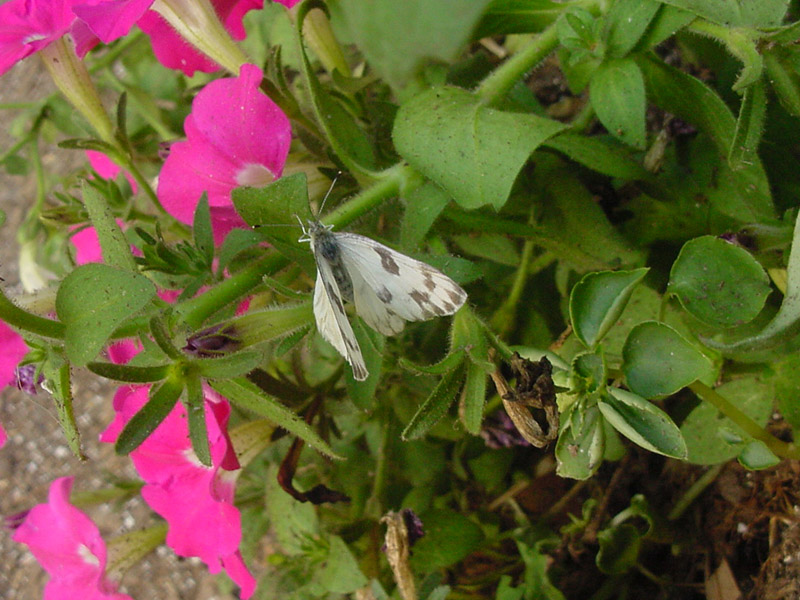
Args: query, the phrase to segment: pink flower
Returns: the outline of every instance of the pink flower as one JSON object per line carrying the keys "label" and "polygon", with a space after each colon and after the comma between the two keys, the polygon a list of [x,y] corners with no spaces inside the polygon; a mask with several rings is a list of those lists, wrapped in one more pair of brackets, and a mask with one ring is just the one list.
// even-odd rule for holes
{"label": "pink flower", "polygon": [[[212,467],[203,466],[193,453],[188,435],[186,410],[180,402],[159,426],[131,455],[135,468],[145,482],[141,495],[151,508],[165,519],[169,526],[166,543],[180,556],[199,556],[208,566],[210,572],[215,573],[223,569],[242,588],[242,598],[249,598],[255,590],[255,580],[249,572],[238,549],[241,538],[241,520],[239,511],[233,504],[236,475],[230,472],[240,467],[227,433],[230,404],[212,390],[205,389],[205,410]],[[147,402],[149,386],[122,386],[114,396],[115,419],[101,436],[101,441],[114,442],[127,422]]]}
{"label": "pink flower", "polygon": [[181,221],[191,223],[196,206],[203,192],[207,192],[216,241],[220,242],[231,228],[246,226],[233,208],[230,191],[239,186],[263,186],[280,177],[287,157],[291,140],[291,127],[288,119],[276,104],[258,89],[264,74],[255,65],[243,65],[239,77],[213,81],[200,91],[193,102],[192,109],[184,124],[187,140],[173,144],[159,176],[158,195],[167,211]]}
{"label": "pink flower", "polygon": [[[18,364],[28,351],[28,347],[20,335],[13,330],[4,322],[0,320],[0,390],[16,380],[15,372]],[[0,448],[4,445],[7,440],[7,435],[4,429],[0,425]]]}
{"label": "pink flower", "polygon": [[76,18],[71,9],[76,0],[11,0],[0,5],[0,76],[8,71],[15,63],[47,46],[68,32]]}
{"label": "pink flower", "polygon": [[24,521],[11,537],[15,542],[27,544],[32,553],[51,577],[44,590],[44,600],[73,600],[77,598],[84,600],[131,600],[130,596],[116,592],[117,584],[105,577],[107,555],[106,546],[95,524],[82,512],[68,502],[73,481],[73,477],[57,478],[50,487],[48,503],[38,505],[31,509]]}
{"label": "pink flower", "polygon": [[[183,71],[188,77],[196,71],[213,72],[219,69],[220,65],[186,41],[172,26],[156,10],[149,10],[155,0],[119,0],[91,1],[83,1],[74,11],[103,42],[107,43],[127,35],[135,23],[150,37],[153,50],[158,60],[166,67]],[[225,29],[234,40],[243,40],[246,34],[242,21],[247,11],[263,8],[263,0],[211,0],[211,4]],[[208,22],[196,17],[202,13],[190,5],[194,0],[173,0],[168,7],[160,6],[160,10],[182,15],[178,20],[191,30],[194,24],[208,28]],[[188,38],[193,39],[187,32],[183,32]],[[288,0],[291,4],[297,0]]]}

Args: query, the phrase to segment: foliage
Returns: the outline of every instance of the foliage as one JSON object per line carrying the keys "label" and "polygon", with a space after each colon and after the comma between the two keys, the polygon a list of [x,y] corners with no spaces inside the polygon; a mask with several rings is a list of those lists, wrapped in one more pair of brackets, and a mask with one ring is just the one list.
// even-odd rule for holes
{"label": "foliage", "polygon": [[[274,536],[254,597],[331,598],[357,593],[378,599],[413,592],[420,598],[564,598],[559,582],[569,580],[548,558],[562,539],[587,531],[599,576],[624,590],[648,546],[674,543],[663,516],[679,498],[631,497],[630,505],[597,525],[594,498],[560,531],[520,509],[506,492],[532,482],[531,464],[550,452],[530,431],[542,432],[542,414],[558,414],[552,450],[559,477],[587,481],[605,465],[642,451],[699,466],[736,459],[753,470],[800,457],[796,448],[764,429],[776,409],[795,432],[800,431],[796,376],[800,343],[800,233],[796,153],[800,130],[800,23],[795,4],[785,0],[722,3],[710,0],[510,0],[405,2],[304,1],[289,11],[277,4],[247,14],[247,37],[216,62],[228,68],[241,51],[260,69],[187,75],[161,66],[141,31],[97,47],[83,59],[90,81],[117,101],[116,117],[77,117],[58,94],[4,109],[18,142],[0,154],[0,166],[10,175],[36,174],[38,194],[18,232],[26,281],[46,278],[35,312],[23,299],[0,298],[0,318],[21,334],[30,349],[26,359],[46,381],[74,454],[83,456],[70,388],[70,367],[127,385],[148,386],[147,401],[119,427],[115,450],[134,456],[174,410],[186,410],[191,449],[199,464],[218,469],[208,438],[208,396],[217,392],[234,406],[228,433],[241,465],[235,503],[242,513],[244,562],[255,564],[260,535]],[[411,324],[397,337],[386,338],[351,316],[370,376],[362,383],[316,331],[312,288],[316,265],[296,223],[312,219],[368,235],[442,270],[468,291],[468,303],[452,317]],[[189,220],[177,214],[150,183],[163,169],[163,144],[199,128],[201,97],[225,78],[259,79],[246,94],[264,95],[291,121],[293,137],[265,163],[223,151],[208,164],[239,164],[232,189],[186,187]],[[405,560],[412,586],[381,556],[382,514],[412,508],[426,529]],[[39,140],[57,138],[64,152],[99,151],[123,169],[108,178],[93,166],[59,178],[41,171]],[[498,412],[508,410],[517,447],[490,445]],[[93,229],[100,255],[88,264],[76,256],[77,234]],[[136,357],[118,362],[108,349],[123,339],[136,341]],[[549,88],[538,80],[539,67],[559,75]],[[268,136],[290,135],[277,124],[262,125]],[[492,569],[463,568],[483,558]],[[206,163],[198,149],[196,172]]]}

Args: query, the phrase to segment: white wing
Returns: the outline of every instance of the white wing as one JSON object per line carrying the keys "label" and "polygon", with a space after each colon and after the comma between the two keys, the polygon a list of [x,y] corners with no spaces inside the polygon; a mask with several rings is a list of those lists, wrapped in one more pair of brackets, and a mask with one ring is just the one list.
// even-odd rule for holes
{"label": "white wing", "polygon": [[364,236],[350,233],[334,233],[343,263],[352,281],[356,310],[369,326],[387,335],[394,335],[403,329],[403,320],[412,321],[424,320],[455,313],[467,299],[467,293],[451,279],[431,266],[407,256]]}
{"label": "white wing", "polygon": [[365,380],[368,374],[360,347],[345,313],[343,301],[328,263],[320,256],[317,261],[317,279],[314,292],[313,308],[318,330],[326,341],[332,344],[337,351],[348,361],[352,368],[354,378],[359,381]]}

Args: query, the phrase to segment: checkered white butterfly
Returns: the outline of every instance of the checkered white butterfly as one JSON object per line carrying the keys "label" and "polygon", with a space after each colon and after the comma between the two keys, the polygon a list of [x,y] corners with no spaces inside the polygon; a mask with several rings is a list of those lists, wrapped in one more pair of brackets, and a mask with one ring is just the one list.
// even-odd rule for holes
{"label": "checkered white butterfly", "polygon": [[344,302],[354,303],[357,314],[372,328],[385,335],[395,335],[402,331],[406,321],[419,321],[455,313],[466,302],[467,294],[457,283],[430,265],[414,259],[362,235],[332,231],[332,226],[309,220],[299,241],[310,243],[317,267],[317,279],[314,292],[313,307],[317,328],[321,334],[351,365],[354,378],[359,381],[365,380],[368,374],[360,347],[345,313]]}

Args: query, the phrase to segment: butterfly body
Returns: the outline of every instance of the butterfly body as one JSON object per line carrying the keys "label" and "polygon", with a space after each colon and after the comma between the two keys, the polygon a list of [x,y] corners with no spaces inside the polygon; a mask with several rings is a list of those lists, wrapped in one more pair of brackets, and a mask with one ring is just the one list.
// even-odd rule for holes
{"label": "butterfly body", "polygon": [[332,231],[332,226],[326,226],[318,222],[309,222],[300,241],[310,242],[317,266],[317,281],[314,294],[314,313],[318,329],[322,335],[351,365],[355,380],[365,380],[368,374],[361,351],[345,312],[344,302],[353,303],[357,312],[369,326],[385,335],[396,335],[402,331],[406,321],[417,321],[453,314],[466,302],[466,292],[447,276],[431,266],[396,251],[367,237],[358,234]]}

